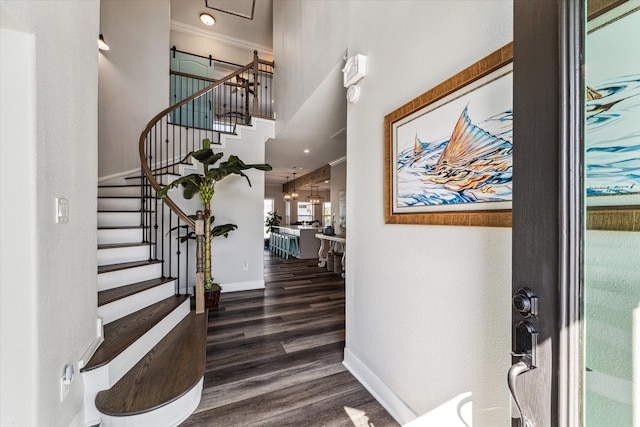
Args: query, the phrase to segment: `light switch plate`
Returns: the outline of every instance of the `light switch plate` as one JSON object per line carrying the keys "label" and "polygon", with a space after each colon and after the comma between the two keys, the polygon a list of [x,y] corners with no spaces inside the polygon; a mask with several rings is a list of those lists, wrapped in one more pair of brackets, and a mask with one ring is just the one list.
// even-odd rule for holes
{"label": "light switch plate", "polygon": [[69,206],[68,199],[60,197],[56,199],[56,223],[68,223],[69,217]]}

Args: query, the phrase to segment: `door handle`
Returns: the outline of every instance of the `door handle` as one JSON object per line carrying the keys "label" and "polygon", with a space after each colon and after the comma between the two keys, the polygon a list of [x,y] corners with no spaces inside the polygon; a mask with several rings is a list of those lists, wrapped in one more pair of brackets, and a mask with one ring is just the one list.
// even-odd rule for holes
{"label": "door handle", "polygon": [[522,361],[518,361],[512,365],[509,369],[508,374],[508,386],[520,416],[520,420],[519,427],[533,427],[533,423],[524,416],[522,409],[516,389],[516,378],[520,375],[532,369],[529,365]]}
{"label": "door handle", "polygon": [[[537,367],[537,353],[538,335],[537,331],[531,322],[527,320],[521,320],[514,325],[513,334],[513,350],[511,355],[518,358],[518,361],[509,368],[507,377],[508,385],[511,394],[519,413],[519,427],[534,427],[534,423],[525,417],[516,388],[516,380],[518,376]],[[524,287],[518,289],[513,297],[513,307],[523,319],[529,319],[538,315],[538,299],[531,289]]]}

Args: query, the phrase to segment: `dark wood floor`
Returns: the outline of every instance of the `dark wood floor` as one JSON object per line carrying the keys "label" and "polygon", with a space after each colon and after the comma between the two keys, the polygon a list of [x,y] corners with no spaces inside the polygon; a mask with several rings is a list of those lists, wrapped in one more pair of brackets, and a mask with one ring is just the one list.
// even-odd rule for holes
{"label": "dark wood floor", "polygon": [[219,310],[209,312],[209,323],[205,380],[201,403],[192,416],[184,422],[182,426],[294,426],[298,427],[327,426],[369,426],[382,427],[399,425],[342,365],[345,334],[345,304],[344,281],[340,276],[317,267],[317,260],[284,260],[265,251],[265,290],[239,292],[222,294]]}

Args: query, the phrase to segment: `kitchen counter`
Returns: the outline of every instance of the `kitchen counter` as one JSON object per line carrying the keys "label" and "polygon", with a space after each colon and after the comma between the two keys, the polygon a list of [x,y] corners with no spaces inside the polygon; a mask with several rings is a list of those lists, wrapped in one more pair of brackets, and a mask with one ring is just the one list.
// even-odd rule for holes
{"label": "kitchen counter", "polygon": [[314,237],[317,233],[322,232],[323,228],[307,225],[292,226],[282,226],[274,227],[280,233],[298,236],[299,253],[298,258],[305,259],[317,258],[320,245],[320,241]]}

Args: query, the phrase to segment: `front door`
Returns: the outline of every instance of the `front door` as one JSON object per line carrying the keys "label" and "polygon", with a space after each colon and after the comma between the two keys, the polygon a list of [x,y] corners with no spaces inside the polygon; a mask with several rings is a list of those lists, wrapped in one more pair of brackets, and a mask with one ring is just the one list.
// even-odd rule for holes
{"label": "front door", "polygon": [[514,397],[512,414],[514,426],[640,426],[640,275],[640,54],[640,1],[593,0],[586,4],[569,0],[541,1],[515,0],[514,5],[514,126],[513,253],[512,364],[507,381]]}

